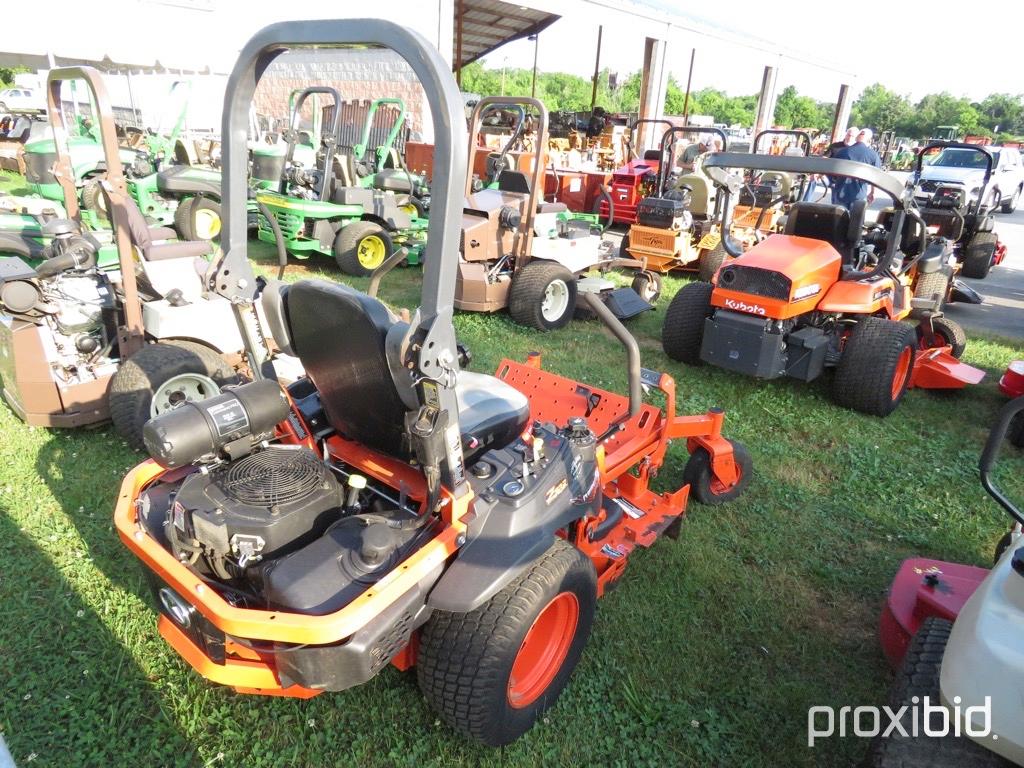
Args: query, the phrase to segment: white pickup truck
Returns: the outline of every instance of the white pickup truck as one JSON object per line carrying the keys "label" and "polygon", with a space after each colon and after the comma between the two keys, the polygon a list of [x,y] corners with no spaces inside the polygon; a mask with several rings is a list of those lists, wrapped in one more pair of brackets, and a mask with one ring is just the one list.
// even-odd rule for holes
{"label": "white pickup truck", "polygon": [[[982,186],[986,164],[985,159],[979,151],[959,147],[946,147],[925,158],[920,183],[915,191],[915,198],[920,205],[929,198],[939,184],[964,186],[970,201],[976,200]],[[992,146],[978,147],[992,156],[992,174],[985,194],[988,207],[992,211],[1000,209],[1006,214],[1014,211],[1024,190],[1024,168],[1019,151],[1015,148]]]}

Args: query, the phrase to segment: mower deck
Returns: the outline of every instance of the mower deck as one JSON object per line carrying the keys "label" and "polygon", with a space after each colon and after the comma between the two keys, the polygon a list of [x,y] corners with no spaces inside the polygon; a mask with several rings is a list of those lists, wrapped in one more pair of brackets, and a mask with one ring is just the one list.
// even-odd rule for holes
{"label": "mower deck", "polygon": [[927,389],[959,389],[980,383],[986,372],[962,362],[951,354],[951,347],[945,347],[919,350],[915,358],[909,386]]}

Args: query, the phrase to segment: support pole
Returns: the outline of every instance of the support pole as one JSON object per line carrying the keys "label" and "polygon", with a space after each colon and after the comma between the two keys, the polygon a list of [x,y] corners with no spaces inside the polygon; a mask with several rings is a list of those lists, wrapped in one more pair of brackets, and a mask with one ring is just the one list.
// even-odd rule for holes
{"label": "support pole", "polygon": [[841,84],[835,110],[831,136],[833,142],[838,141],[845,133],[848,126],[852,104],[850,97],[850,86],[847,84]]}
{"label": "support pole", "polygon": [[[647,37],[645,44],[644,65],[641,85],[639,119],[657,119],[663,116],[666,96],[668,76],[666,64],[666,41]],[[655,147],[655,141],[660,135],[647,123],[641,123],[638,127],[637,146],[643,150]]]}
{"label": "support pole", "polygon": [[461,89],[461,73],[463,57],[463,24],[464,4],[463,0],[457,0],[456,9],[456,55],[454,64],[455,68],[456,81]]}
{"label": "support pole", "polygon": [[537,70],[539,43],[539,33],[530,36],[535,43],[533,69],[531,91],[531,98],[536,98],[536,90]]}
{"label": "support pole", "polygon": [[761,131],[772,127],[774,120],[774,114],[776,103],[776,94],[777,68],[770,66],[765,66],[763,76],[761,90],[759,95],[754,130],[755,135]]}
{"label": "support pole", "polygon": [[694,71],[695,55],[696,50],[694,47],[691,51],[691,56],[684,100],[683,119],[684,125],[688,124],[689,106],[693,69]]}
{"label": "support pole", "polygon": [[590,106],[591,114],[596,105],[601,54],[603,30],[603,25],[599,25],[597,43],[594,73],[592,81],[592,96]]}

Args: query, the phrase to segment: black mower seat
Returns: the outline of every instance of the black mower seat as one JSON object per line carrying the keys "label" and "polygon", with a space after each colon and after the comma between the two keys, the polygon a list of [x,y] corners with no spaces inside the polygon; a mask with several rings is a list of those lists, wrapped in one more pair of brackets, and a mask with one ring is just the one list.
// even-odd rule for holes
{"label": "black mower seat", "polygon": [[399,169],[388,168],[376,173],[373,180],[373,186],[379,189],[389,191],[409,193],[413,191],[411,180],[406,172]]}
{"label": "black mower seat", "polygon": [[[900,245],[900,249],[906,257],[916,256],[920,249],[920,230],[921,224],[915,219],[905,215]],[[880,211],[877,217],[877,223],[890,232],[895,215],[895,208],[887,207]]]}
{"label": "black mower seat", "polygon": [[183,165],[176,165],[157,172],[157,185],[160,190],[173,193],[190,194],[196,194],[203,193],[212,195],[219,198],[221,193],[220,184],[206,179],[199,179],[189,175],[190,167]]}
{"label": "black mower seat", "polygon": [[965,225],[965,217],[954,209],[926,207],[920,210],[922,218],[927,226],[937,228],[937,234],[955,241],[959,240],[963,236]]}
{"label": "black mower seat", "polygon": [[[321,404],[331,425],[349,438],[388,455],[404,458],[403,441],[405,414],[415,410],[416,402],[411,379],[401,361],[401,343],[409,326],[397,320],[381,302],[347,286],[316,280],[306,280],[290,285],[272,283],[265,288],[262,302],[271,332],[281,349],[296,353],[319,393]],[[459,371],[456,392],[460,404],[459,419],[467,464],[486,449],[505,446],[523,432],[529,419],[529,403],[523,394],[493,376]]]}
{"label": "black mower seat", "polygon": [[852,261],[853,251],[861,239],[861,230],[863,226],[866,205],[865,201],[856,201],[850,210],[838,205],[804,202],[799,202],[792,205],[789,211],[785,227],[785,234],[810,238],[829,242],[840,254],[846,264]]}

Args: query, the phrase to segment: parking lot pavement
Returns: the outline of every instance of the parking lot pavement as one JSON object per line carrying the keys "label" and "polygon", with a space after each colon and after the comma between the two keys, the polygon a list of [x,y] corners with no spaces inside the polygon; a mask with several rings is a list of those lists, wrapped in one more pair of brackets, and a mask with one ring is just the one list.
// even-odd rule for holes
{"label": "parking lot pavement", "polygon": [[984,304],[978,305],[953,303],[947,307],[946,314],[969,330],[979,330],[1018,340],[1024,340],[1024,207],[1011,214],[998,213],[995,217],[995,229],[1000,239],[1007,247],[1007,255],[1002,264],[993,268],[985,280],[964,279],[967,283],[984,297]]}

